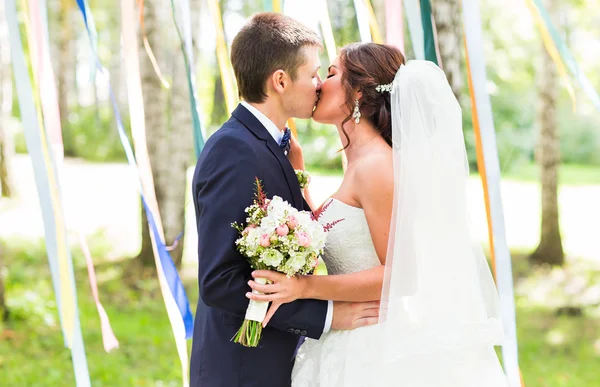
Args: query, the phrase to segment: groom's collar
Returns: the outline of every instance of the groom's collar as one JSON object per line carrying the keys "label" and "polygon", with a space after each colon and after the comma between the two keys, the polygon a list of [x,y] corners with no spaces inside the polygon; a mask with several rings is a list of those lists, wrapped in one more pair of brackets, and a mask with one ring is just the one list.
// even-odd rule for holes
{"label": "groom's collar", "polygon": [[[240,103],[232,113],[232,117],[236,118],[238,120],[245,126],[258,138],[268,142],[273,141],[275,145],[279,145],[280,139],[272,135],[270,130],[246,107],[244,106],[245,104]],[[276,130],[276,126],[265,116],[266,120],[272,123]],[[279,137],[283,137],[283,133],[281,133]]]}
{"label": "groom's collar", "polygon": [[278,144],[280,144],[283,136],[283,134],[271,120],[263,113],[255,107],[251,105],[245,101],[241,101],[240,105],[246,108],[267,130]]}

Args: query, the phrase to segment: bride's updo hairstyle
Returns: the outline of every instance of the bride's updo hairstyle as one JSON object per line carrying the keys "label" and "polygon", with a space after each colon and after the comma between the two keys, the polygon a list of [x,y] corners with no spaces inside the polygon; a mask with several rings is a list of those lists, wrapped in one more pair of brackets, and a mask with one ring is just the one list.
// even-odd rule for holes
{"label": "bride's updo hairstyle", "polygon": [[352,113],[342,121],[342,129],[347,141],[346,149],[350,144],[349,138],[343,126],[347,122],[353,119],[352,115],[355,105],[355,92],[362,92],[362,96],[359,100],[359,107],[362,119],[366,119],[371,123],[391,147],[392,145],[391,96],[388,91],[376,91],[377,86],[392,83],[401,65],[405,63],[405,58],[399,49],[391,45],[371,43],[355,43],[343,47],[340,52],[340,60],[343,67],[343,74],[341,82],[345,92],[347,111]]}

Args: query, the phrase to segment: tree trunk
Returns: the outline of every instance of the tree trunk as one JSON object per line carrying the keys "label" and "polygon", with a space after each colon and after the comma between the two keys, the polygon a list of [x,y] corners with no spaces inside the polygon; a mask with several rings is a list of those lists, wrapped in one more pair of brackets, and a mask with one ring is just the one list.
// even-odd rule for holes
{"label": "tree trunk", "polygon": [[[558,84],[556,67],[546,50],[542,47],[543,52],[536,76],[538,95],[537,117],[538,125],[540,129],[536,151],[536,159],[540,167],[542,216],[541,217],[541,236],[539,245],[529,258],[532,263],[558,265],[562,265],[564,261],[564,253],[561,238],[559,223],[558,192],[558,170],[560,162],[559,141],[557,122],[557,88]],[[551,15],[555,17],[555,1],[549,0],[547,2]]]}
{"label": "tree trunk", "polygon": [[[165,138],[168,126],[167,93],[163,88],[159,79],[145,50],[143,42],[143,35],[140,34],[139,38],[140,69],[145,116],[146,138],[149,156],[153,172],[154,184],[158,185],[156,165],[159,157],[165,157],[161,162],[168,163],[168,156],[165,146]],[[144,1],[144,18],[145,32],[154,54],[163,72],[165,63],[167,45],[163,44],[164,34],[162,27],[166,25],[170,17],[170,5],[163,0]],[[142,246],[138,259],[144,268],[154,267],[153,251],[146,214],[142,205]],[[159,209],[161,206],[160,189],[156,192]]]}
{"label": "tree trunk", "polygon": [[[165,25],[173,25],[171,20],[160,23],[158,14],[163,13],[170,18],[172,14],[162,11],[171,4],[159,0],[145,3],[145,22],[147,36],[163,72],[172,74],[171,89],[164,90],[147,56],[142,54],[141,62],[142,84],[146,116],[147,145],[152,168],[157,200],[164,230],[166,246],[173,245],[179,235],[183,232],[185,224],[185,202],[187,169],[192,164],[193,148],[193,137],[189,93],[185,64],[178,37],[174,27],[166,29]],[[147,223],[143,223],[142,249],[139,257],[145,267],[153,261],[151,243]],[[183,235],[171,251],[171,255],[176,265],[181,266],[184,241]],[[199,0],[194,0],[190,2],[193,25],[199,18]],[[194,39],[194,50],[197,58],[196,42]],[[165,41],[177,44],[161,44]],[[170,60],[170,66],[166,65],[166,59]],[[165,34],[170,38],[165,40]]]}
{"label": "tree trunk", "polygon": [[12,113],[12,77],[9,42],[8,37],[8,28],[5,17],[4,2],[0,6],[0,196],[5,197],[11,197],[13,192],[13,183],[10,165],[11,160],[14,149],[12,138],[11,128],[9,124]]}
{"label": "tree trunk", "polygon": [[9,316],[9,311],[6,305],[5,289],[2,272],[2,268],[4,267],[4,263],[3,246],[0,242],[0,317],[1,321],[7,321]]}
{"label": "tree trunk", "polygon": [[463,80],[461,70],[461,66],[463,47],[462,22],[461,17],[462,13],[460,7],[460,2],[455,0],[432,0],[431,3],[437,34],[439,54],[440,54],[440,66],[444,71],[448,80],[457,99],[460,103],[460,97],[463,84]]}
{"label": "tree trunk", "polygon": [[[128,115],[127,92],[126,81],[123,70],[124,62],[122,53],[121,36],[121,32],[120,28],[114,28],[111,30],[110,39],[111,52],[110,59],[110,82],[119,110],[123,119],[127,120]],[[116,6],[110,8],[110,17],[115,26],[121,26],[121,6]],[[140,55],[144,55],[145,52],[140,51]],[[116,136],[118,132],[114,131],[112,132]],[[141,42],[142,46],[143,48],[143,42]]]}

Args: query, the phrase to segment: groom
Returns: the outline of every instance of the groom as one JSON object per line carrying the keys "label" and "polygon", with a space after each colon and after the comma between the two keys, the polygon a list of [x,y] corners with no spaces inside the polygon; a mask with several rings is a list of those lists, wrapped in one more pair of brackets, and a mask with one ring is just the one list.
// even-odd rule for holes
{"label": "groom", "polygon": [[192,387],[284,387],[290,385],[295,351],[302,336],[317,339],[330,329],[353,329],[360,319],[371,314],[362,304],[312,300],[299,300],[281,306],[264,331],[258,348],[247,348],[231,341],[243,321],[248,303],[245,293],[251,290],[247,283],[251,278],[252,269],[236,248],[237,231],[231,226],[232,222],[245,223],[245,208],[253,203],[255,177],[261,180],[268,196],[278,195],[299,209],[310,210],[304,200],[294,171],[287,157],[289,146],[289,131],[285,125],[289,117],[310,118],[318,97],[321,81],[317,72],[320,66],[319,52],[322,47],[319,36],[293,19],[279,14],[262,13],[255,15],[241,30],[232,43],[231,59],[242,101],[234,111],[231,117],[207,142],[196,165],[193,181],[193,193],[198,233],[199,287],[200,297],[196,312],[190,370]]}

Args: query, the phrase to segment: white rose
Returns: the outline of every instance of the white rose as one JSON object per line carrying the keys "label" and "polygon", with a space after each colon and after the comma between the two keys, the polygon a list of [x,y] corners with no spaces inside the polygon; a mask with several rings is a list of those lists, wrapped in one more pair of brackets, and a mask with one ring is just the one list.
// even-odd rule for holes
{"label": "white rose", "polygon": [[286,263],[286,267],[287,266],[291,269],[294,274],[304,267],[306,263],[307,257],[309,253],[310,252],[306,251],[304,252],[292,252],[290,253],[290,257]]}
{"label": "white rose", "polygon": [[276,267],[278,267],[284,257],[278,250],[271,249],[267,249],[261,254],[261,258],[260,261],[265,264],[269,266]]}
{"label": "white rose", "polygon": [[267,230],[268,230],[269,235],[280,223],[279,218],[274,214],[273,213],[269,213],[269,215],[261,220],[260,228]]}
{"label": "white rose", "polygon": [[248,246],[253,246],[251,247],[256,248],[260,243],[260,238],[263,233],[263,231],[259,228],[251,228],[245,238],[246,240],[245,244]]}

